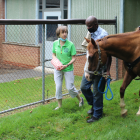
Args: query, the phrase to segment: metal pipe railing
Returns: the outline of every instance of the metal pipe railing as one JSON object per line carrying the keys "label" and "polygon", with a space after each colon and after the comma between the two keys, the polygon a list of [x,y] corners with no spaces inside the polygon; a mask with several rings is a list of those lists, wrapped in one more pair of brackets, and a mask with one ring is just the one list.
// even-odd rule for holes
{"label": "metal pipe railing", "polygon": [[[85,24],[85,20],[87,19],[68,19],[54,20],[46,19],[48,20],[42,19],[0,19],[0,25],[22,25],[27,24],[25,25],[29,24],[27,25],[31,24],[29,25],[40,24]],[[98,24],[102,25],[101,24],[115,25],[116,23],[116,19],[108,20],[98,19]]]}

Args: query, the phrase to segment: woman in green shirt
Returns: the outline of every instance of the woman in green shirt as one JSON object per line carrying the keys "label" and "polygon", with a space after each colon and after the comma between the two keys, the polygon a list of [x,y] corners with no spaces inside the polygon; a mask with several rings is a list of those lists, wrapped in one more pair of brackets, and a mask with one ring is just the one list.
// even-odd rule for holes
{"label": "woman in green shirt", "polygon": [[53,46],[52,53],[53,51],[52,57],[55,58],[59,59],[59,60],[62,64],[62,68],[59,70],[54,69],[54,79],[56,86],[56,98],[58,101],[58,107],[55,108],[55,110],[59,109],[62,105],[62,86],[63,76],[65,76],[66,88],[68,89],[69,93],[73,99],[76,96],[79,101],[79,107],[83,106],[84,102],[82,97],[79,96],[78,91],[75,87],[74,84],[73,64],[75,62],[76,58],[76,50],[74,45],[71,41],[67,40],[67,36],[68,32],[67,26],[59,26],[56,31],[56,34],[59,39],[55,41],[54,40]]}

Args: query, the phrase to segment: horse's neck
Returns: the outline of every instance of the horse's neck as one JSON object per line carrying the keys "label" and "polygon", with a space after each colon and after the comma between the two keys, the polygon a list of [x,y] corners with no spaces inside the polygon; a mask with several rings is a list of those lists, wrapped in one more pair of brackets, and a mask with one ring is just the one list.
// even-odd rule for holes
{"label": "horse's neck", "polygon": [[132,62],[137,58],[140,56],[140,31],[135,31],[137,32],[132,32],[120,34],[114,35],[111,36],[111,35],[104,38],[100,41],[98,42],[101,47],[101,49],[103,49],[106,53],[110,55],[118,58],[123,60],[127,62]]}
{"label": "horse's neck", "polygon": [[126,60],[128,56],[132,56],[131,55],[133,51],[134,50],[129,48],[132,46],[127,46],[125,42],[125,39],[124,41],[120,41],[120,39],[118,38],[110,38],[112,39],[108,39],[104,41],[102,41],[101,46],[102,49],[106,51],[106,53],[110,55],[118,58],[124,60]]}

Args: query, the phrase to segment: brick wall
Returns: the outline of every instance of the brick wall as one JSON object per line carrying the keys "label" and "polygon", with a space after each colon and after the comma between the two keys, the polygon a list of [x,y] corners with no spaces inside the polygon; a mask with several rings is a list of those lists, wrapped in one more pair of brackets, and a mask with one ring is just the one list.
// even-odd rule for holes
{"label": "brick wall", "polygon": [[[82,76],[84,72],[84,68],[86,60],[86,55],[82,55],[84,56],[78,56],[76,57],[76,61],[74,63],[74,75]],[[77,52],[77,54],[81,54],[83,52],[79,53],[81,52]]]}
{"label": "brick wall", "polygon": [[117,78],[116,73],[116,58],[114,57],[112,57],[112,61],[111,65],[110,72],[112,79],[116,79]]}
{"label": "brick wall", "polygon": [[5,0],[0,0],[0,19],[4,19],[5,17]]}
{"label": "brick wall", "polygon": [[[40,65],[40,47],[32,46],[28,46],[17,44],[13,44],[3,43],[5,40],[5,25],[0,25],[0,63],[3,64],[9,64],[15,66],[27,68],[32,68],[36,67]],[[0,0],[0,19],[5,19],[5,0]]]}
{"label": "brick wall", "polygon": [[[2,64],[10,64],[16,66],[27,68],[34,68],[40,65],[40,47],[28,46],[17,44],[3,43],[2,46]],[[77,56],[76,60],[74,64],[74,75],[82,76],[84,72],[84,68],[86,60],[86,55],[82,55],[84,56]],[[119,59],[118,60],[118,79],[122,79],[124,75],[125,69],[124,71],[123,61]],[[112,57],[112,62],[110,71],[112,80],[113,79],[116,79],[116,58],[114,57]],[[77,54],[81,54],[83,52],[77,52]]]}
{"label": "brick wall", "polygon": [[34,68],[40,65],[40,46],[30,46],[17,44],[3,43],[2,46],[2,64],[8,64],[20,67],[29,68]]}
{"label": "brick wall", "polygon": [[124,76],[126,70],[125,69],[123,64],[123,60],[118,59],[118,79],[122,79]]}

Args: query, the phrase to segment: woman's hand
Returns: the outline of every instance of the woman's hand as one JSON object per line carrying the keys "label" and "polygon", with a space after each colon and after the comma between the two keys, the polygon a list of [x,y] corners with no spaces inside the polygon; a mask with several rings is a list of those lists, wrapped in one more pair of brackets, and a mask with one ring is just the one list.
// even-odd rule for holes
{"label": "woman's hand", "polygon": [[64,65],[59,69],[62,70],[68,67],[67,66],[67,65]]}
{"label": "woman's hand", "polygon": [[62,70],[66,68],[70,65],[74,63],[76,59],[76,55],[74,55],[73,57],[72,55],[72,60],[66,65],[61,66],[60,70]]}

